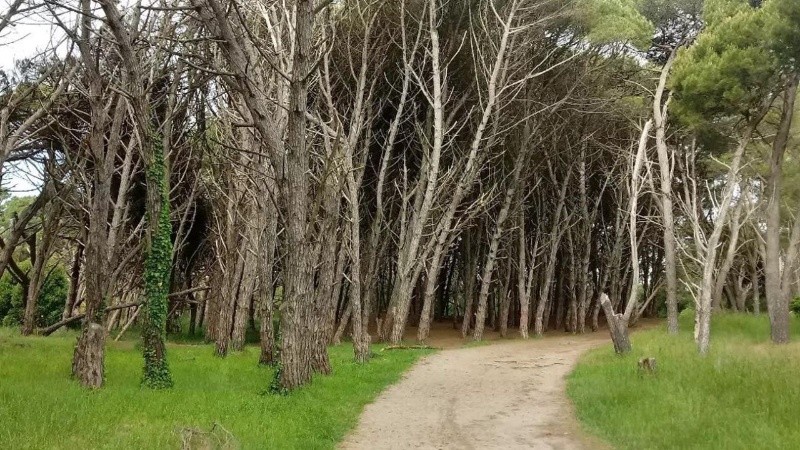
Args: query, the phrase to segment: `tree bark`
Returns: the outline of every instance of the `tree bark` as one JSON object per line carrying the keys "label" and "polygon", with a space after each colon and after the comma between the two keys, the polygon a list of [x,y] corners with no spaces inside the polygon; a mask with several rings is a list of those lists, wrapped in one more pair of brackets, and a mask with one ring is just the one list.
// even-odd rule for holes
{"label": "tree bark", "polygon": [[667,113],[670,99],[663,103],[663,97],[666,87],[668,77],[676,56],[676,51],[673,51],[662,70],[653,105],[654,126],[656,134],[656,146],[659,166],[660,188],[659,192],[663,229],[664,257],[664,267],[666,282],[667,327],[668,333],[675,335],[678,331],[676,244],[674,226],[672,188],[672,164],[666,140],[666,129]]}
{"label": "tree bark", "polygon": [[781,202],[784,156],[791,132],[799,76],[793,76],[784,95],[782,111],[779,128],[774,140],[770,164],[770,172],[767,182],[768,203],[766,210],[766,233],[765,286],[771,330],[771,338],[774,343],[780,344],[789,343],[789,296],[782,286],[781,265],[781,214],[780,210]]}
{"label": "tree bark", "polygon": [[618,314],[614,313],[613,305],[605,293],[600,293],[600,302],[607,320],[612,341],[616,353],[623,354],[631,351],[632,347],[630,342],[627,321],[623,314]]}

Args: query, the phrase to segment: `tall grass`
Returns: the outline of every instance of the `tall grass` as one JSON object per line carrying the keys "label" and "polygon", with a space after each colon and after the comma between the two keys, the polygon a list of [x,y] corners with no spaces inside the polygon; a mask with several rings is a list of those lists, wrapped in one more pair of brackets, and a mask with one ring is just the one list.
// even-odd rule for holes
{"label": "tall grass", "polygon": [[9,329],[0,329],[0,449],[91,448],[142,449],[180,448],[183,438],[192,437],[194,448],[333,448],[355,424],[364,405],[374,399],[385,386],[396,381],[425,351],[405,350],[378,353],[368,365],[353,364],[352,348],[344,345],[330,349],[334,375],[316,377],[311,385],[285,397],[265,394],[273,374],[272,368],[258,367],[258,347],[247,347],[243,352],[221,359],[214,357],[212,346],[169,344],[168,353],[176,387],[166,391],[152,391],[140,386],[143,360],[133,341],[108,344],[106,364],[107,385],[94,393],[81,388],[69,376],[75,333],[45,338],[20,338]]}
{"label": "tall grass", "polygon": [[[661,330],[646,331],[632,335],[634,350],[629,356],[615,356],[611,345],[592,351],[583,358],[568,380],[568,392],[575,404],[579,418],[589,430],[620,449],[799,449],[800,443],[800,344],[774,346],[768,343],[769,325],[766,317],[719,313],[712,321],[712,346],[709,356],[698,356],[692,337],[692,316],[681,317],[681,334],[671,337]],[[638,358],[651,356],[657,358],[658,372],[653,376],[638,374]],[[795,337],[800,333],[800,321],[793,319],[792,326]]]}

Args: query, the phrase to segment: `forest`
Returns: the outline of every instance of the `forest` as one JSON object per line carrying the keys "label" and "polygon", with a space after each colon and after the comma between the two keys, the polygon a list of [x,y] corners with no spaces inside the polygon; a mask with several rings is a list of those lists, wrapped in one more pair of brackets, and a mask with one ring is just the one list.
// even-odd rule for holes
{"label": "forest", "polygon": [[[712,318],[730,326],[733,315],[768,321],[755,335],[774,344],[789,344],[800,304],[800,109],[800,4],[795,0],[3,0],[0,4],[0,56],[35,36],[44,45],[0,65],[0,383],[10,379],[2,367],[27,364],[12,355],[12,346],[51,346],[39,356],[69,362],[56,378],[101,393],[113,366],[157,403],[161,390],[181,390],[182,373],[234,369],[265,393],[291,397],[338,381],[337,365],[377,372],[396,357],[397,375],[371,372],[383,387],[428,352],[440,347],[437,336],[451,335],[464,342],[504,339],[538,343],[544,335],[601,336],[619,354],[637,353],[635,329],[664,328],[658,343],[686,335],[699,362],[715,351]],[[115,360],[122,338],[139,356],[123,365]],[[181,342],[206,345],[194,368],[189,361]],[[352,421],[369,399],[351,385],[359,399]],[[768,352],[794,351],[790,345],[768,345]]]}

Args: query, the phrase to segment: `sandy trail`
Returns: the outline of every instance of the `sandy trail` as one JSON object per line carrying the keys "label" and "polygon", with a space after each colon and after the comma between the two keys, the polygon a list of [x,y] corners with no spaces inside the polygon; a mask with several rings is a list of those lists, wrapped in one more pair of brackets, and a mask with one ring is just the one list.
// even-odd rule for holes
{"label": "sandy trail", "polygon": [[582,434],[573,413],[571,404],[565,394],[565,378],[584,351],[610,341],[606,333],[593,333],[582,336],[560,335],[525,341],[518,340],[477,347],[444,350],[421,360],[401,381],[383,392],[375,402],[367,406],[356,429],[342,444],[343,449],[514,449],[585,449],[606,448],[603,444]]}

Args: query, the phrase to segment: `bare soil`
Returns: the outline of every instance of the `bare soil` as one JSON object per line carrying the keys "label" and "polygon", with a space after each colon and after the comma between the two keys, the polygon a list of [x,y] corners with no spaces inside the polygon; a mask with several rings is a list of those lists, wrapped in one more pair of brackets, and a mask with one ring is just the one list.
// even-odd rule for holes
{"label": "bare soil", "polygon": [[603,443],[582,433],[565,392],[565,378],[584,351],[610,341],[606,331],[579,336],[555,333],[540,339],[520,340],[500,340],[492,335],[490,344],[463,348],[451,348],[461,341],[457,333],[440,328],[432,334],[431,345],[445,349],[424,359],[407,372],[402,380],[382,393],[376,401],[366,407],[357,427],[340,446],[344,449],[527,449],[585,449],[608,448]]}

